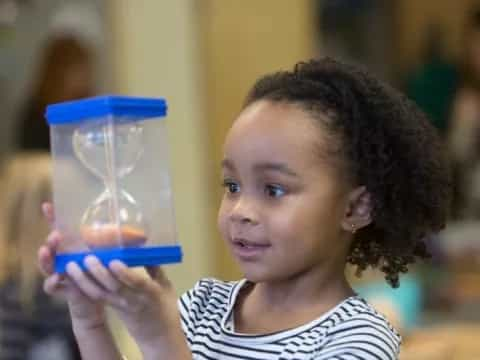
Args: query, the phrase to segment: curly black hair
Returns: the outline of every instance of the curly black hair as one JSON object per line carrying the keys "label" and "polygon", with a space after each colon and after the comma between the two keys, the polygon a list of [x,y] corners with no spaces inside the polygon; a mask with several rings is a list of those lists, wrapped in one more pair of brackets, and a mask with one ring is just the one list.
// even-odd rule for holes
{"label": "curly black hair", "polygon": [[347,261],[357,267],[357,275],[368,267],[380,268],[385,274],[385,278],[392,287],[398,287],[400,273],[408,272],[408,265],[414,263],[418,258],[424,259],[429,257],[425,242],[428,237],[444,228],[448,215],[451,187],[449,168],[441,140],[423,112],[409,99],[362,68],[341,63],[331,58],[323,58],[296,64],[293,71],[282,71],[264,76],[257,81],[246,98],[245,106],[262,99],[277,102],[292,103],[309,112],[325,126],[342,145],[342,158],[346,164],[347,172],[355,184],[365,186],[372,198],[372,223],[355,233]]}

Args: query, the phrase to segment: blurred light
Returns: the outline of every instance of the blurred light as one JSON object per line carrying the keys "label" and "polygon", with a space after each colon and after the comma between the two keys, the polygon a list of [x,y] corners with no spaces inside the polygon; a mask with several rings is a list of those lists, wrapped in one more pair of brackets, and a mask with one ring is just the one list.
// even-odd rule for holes
{"label": "blurred light", "polygon": [[12,0],[0,0],[0,26],[13,26],[18,16],[18,6],[16,2]]}
{"label": "blurred light", "polygon": [[75,2],[66,2],[59,6],[54,12],[49,25],[49,31],[53,33],[69,33],[82,38],[85,40],[97,46],[103,37],[102,20],[97,7],[91,3]]}

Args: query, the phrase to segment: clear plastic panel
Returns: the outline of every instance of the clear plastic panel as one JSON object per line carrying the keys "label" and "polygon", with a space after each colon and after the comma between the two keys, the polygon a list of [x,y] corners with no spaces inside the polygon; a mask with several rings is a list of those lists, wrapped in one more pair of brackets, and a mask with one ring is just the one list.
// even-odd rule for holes
{"label": "clear plastic panel", "polygon": [[52,152],[54,163],[54,199],[56,211],[56,225],[65,235],[67,240],[59,251],[69,253],[110,249],[143,248],[176,245],[176,237],[170,179],[167,137],[164,121],[149,120],[139,121],[133,119],[108,116],[72,124],[51,126]]}

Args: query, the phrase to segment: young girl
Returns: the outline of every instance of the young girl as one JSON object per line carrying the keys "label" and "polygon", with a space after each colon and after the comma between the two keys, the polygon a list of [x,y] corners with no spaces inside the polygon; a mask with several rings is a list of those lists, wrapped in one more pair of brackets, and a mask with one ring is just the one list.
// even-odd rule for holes
{"label": "young girl", "polygon": [[[45,288],[49,294],[62,294],[68,299],[75,334],[85,359],[121,359],[105,325],[103,307],[105,303],[116,309],[147,359],[366,359],[371,360],[398,359],[400,337],[383,316],[355,294],[345,278],[346,263],[354,264],[360,271],[370,267],[378,267],[392,286],[398,286],[400,273],[406,272],[409,264],[428,256],[423,239],[444,227],[449,191],[449,180],[440,142],[422,113],[406,98],[362,70],[328,59],[298,63],[292,71],[280,72],[261,78],[249,93],[244,107],[227,135],[222,164],[225,191],[218,217],[220,231],[244,273],[246,279],[228,283],[210,279],[201,280],[177,302],[172,286],[161,272],[148,268],[151,277],[143,276],[116,260],[104,267],[93,255],[84,260],[88,271],[84,272],[74,263],[69,264],[66,278],[52,272],[53,258],[62,235],[53,231],[39,253],[39,262],[46,275]],[[48,219],[53,220],[51,205],[45,205],[44,210]]]}

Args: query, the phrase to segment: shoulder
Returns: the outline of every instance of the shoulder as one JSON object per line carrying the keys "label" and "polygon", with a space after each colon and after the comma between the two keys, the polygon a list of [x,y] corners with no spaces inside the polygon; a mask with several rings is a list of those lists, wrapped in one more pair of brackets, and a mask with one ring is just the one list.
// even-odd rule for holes
{"label": "shoulder", "polygon": [[183,294],[178,301],[178,306],[181,320],[182,328],[190,345],[192,345],[194,340],[195,334],[211,331],[218,332],[221,327],[222,320],[228,312],[231,305],[235,288],[241,283],[239,282],[226,282],[210,278],[206,278],[197,282],[194,287]]}
{"label": "shoulder", "polygon": [[205,312],[226,312],[232,300],[232,295],[235,288],[241,282],[226,282],[211,278],[205,278],[197,282],[194,287],[183,294],[179,299],[179,308],[182,315],[186,317],[188,314],[192,315],[196,319],[201,318]]}
{"label": "shoulder", "polygon": [[327,341],[319,355],[318,359],[328,358],[327,356],[337,356],[350,354],[355,355],[362,359],[382,359],[390,360],[397,359],[401,342],[401,338],[398,333],[384,316],[376,311],[370,304],[360,297],[352,297],[339,305],[330,318],[335,319],[329,327],[327,331]]}
{"label": "shoulder", "polygon": [[227,282],[219,280],[212,278],[205,278],[200,280],[195,284],[193,288],[189,290],[181,296],[181,300],[182,299],[189,302],[193,301],[197,299],[201,299],[208,300],[210,297],[215,296],[222,298],[224,300],[228,300],[234,288],[239,282]]}

